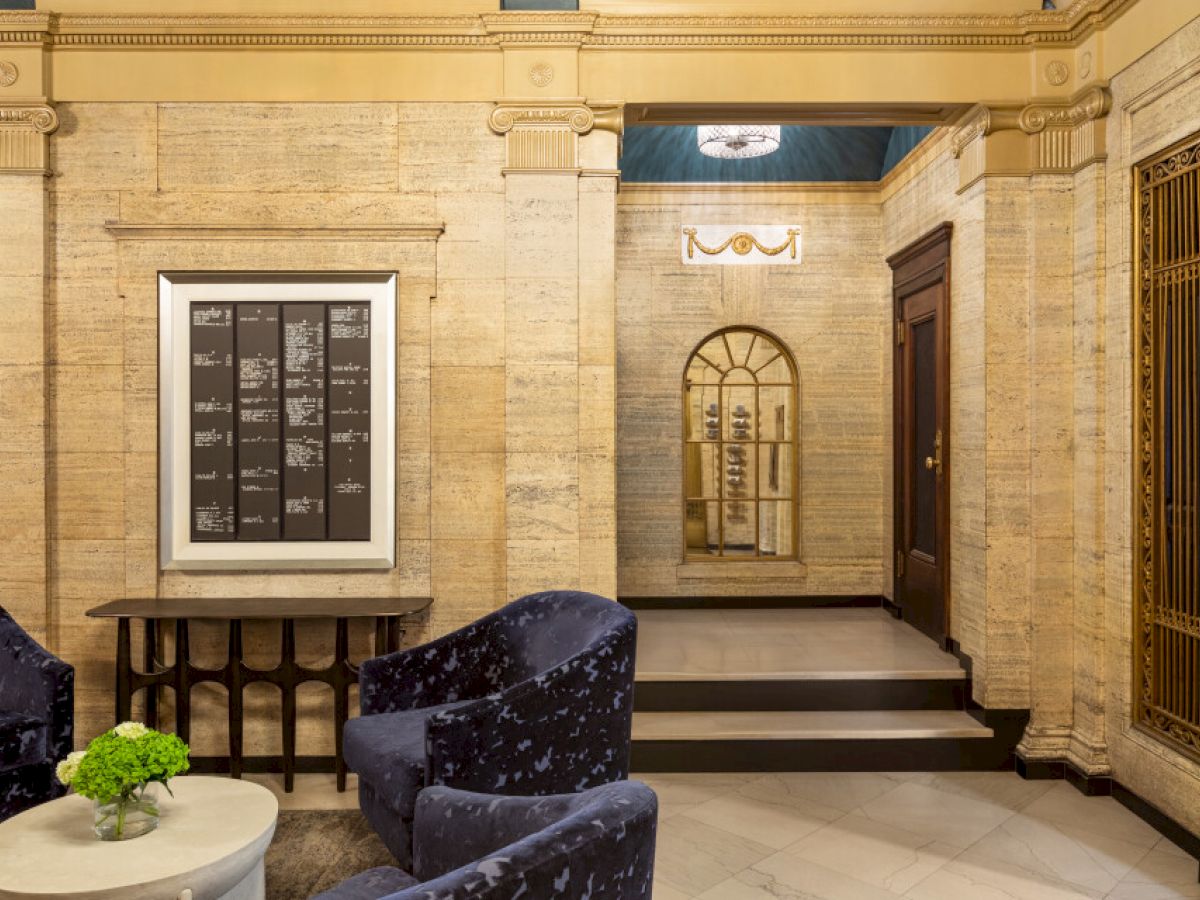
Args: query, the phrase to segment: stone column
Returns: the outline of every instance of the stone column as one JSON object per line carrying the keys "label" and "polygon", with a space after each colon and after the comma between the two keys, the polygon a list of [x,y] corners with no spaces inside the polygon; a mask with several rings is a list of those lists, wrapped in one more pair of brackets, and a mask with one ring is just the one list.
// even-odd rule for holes
{"label": "stone column", "polygon": [[622,113],[619,107],[593,107],[578,99],[500,102],[490,116],[491,129],[505,136],[505,511],[507,590],[509,598],[548,588],[576,588],[616,596],[615,478],[615,222],[616,160]]}
{"label": "stone column", "polygon": [[50,619],[47,596],[46,441],[47,378],[44,309],[48,231],[48,137],[59,125],[54,109],[42,98],[11,98],[8,89],[20,83],[20,72],[14,62],[0,60],[0,220],[4,251],[0,256],[0,498],[0,602],[38,641],[47,642]]}

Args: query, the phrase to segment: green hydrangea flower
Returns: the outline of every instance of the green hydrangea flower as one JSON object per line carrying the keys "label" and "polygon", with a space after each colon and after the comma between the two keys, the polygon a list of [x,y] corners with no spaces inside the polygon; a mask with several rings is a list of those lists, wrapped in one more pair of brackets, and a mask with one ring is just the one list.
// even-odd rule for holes
{"label": "green hydrangea flower", "polygon": [[70,780],[71,787],[80,795],[104,803],[116,798],[126,797],[140,786],[150,782],[157,782],[166,786],[170,778],[188,770],[189,747],[175,735],[165,734],[145,728],[128,728],[129,722],[93,738],[77,765]]}

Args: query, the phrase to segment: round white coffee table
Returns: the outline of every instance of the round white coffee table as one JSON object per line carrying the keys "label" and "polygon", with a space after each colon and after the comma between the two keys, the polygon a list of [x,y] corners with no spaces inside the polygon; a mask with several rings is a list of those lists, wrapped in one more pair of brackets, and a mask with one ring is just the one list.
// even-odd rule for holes
{"label": "round white coffee table", "polygon": [[92,801],[72,794],[32,808],[0,824],[0,898],[24,900],[58,898],[145,900],[262,900],[265,891],[263,857],[275,831],[279,803],[270,791],[253,783],[220,777],[182,776],[169,782],[174,798],[160,788],[161,820],[155,832],[122,842],[99,841],[92,832]]}

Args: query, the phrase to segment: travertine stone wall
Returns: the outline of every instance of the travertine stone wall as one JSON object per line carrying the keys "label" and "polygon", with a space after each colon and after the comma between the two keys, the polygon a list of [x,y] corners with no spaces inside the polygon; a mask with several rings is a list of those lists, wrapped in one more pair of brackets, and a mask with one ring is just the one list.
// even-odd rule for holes
{"label": "travertine stone wall", "polygon": [[[58,106],[62,124],[52,146],[52,178],[9,178],[0,197],[6,220],[23,223],[1,265],[24,269],[0,273],[6,321],[28,340],[4,340],[1,403],[17,403],[0,439],[0,483],[20,504],[5,503],[5,540],[22,542],[6,560],[4,600],[26,622],[50,621],[49,642],[77,668],[77,733],[82,742],[111,723],[114,628],[84,618],[85,609],[121,596],[434,595],[429,623],[408,636],[415,643],[465,624],[526,590],[581,584],[611,595],[615,586],[612,439],[612,289],[613,179],[504,177],[504,140],[486,126],[491,103],[212,104],[70,103]],[[384,572],[159,572],[157,564],[157,271],[164,269],[249,270],[398,270],[398,565]],[[402,223],[445,225],[437,242],[294,238],[271,230],[274,225],[301,224],[313,229]],[[278,696],[273,689],[255,685],[248,693],[247,752],[278,752]],[[226,739],[223,690],[197,690],[192,744],[202,754],[223,752]],[[301,696],[300,754],[331,751],[328,699],[316,687]],[[247,651],[255,665],[270,665],[278,653],[277,625],[248,626]],[[315,625],[300,631],[300,652],[313,664],[331,653],[332,625]],[[192,642],[203,663],[217,665],[225,656],[224,635],[197,626]],[[262,229],[256,240],[221,240],[187,230],[203,224],[238,224]],[[115,238],[108,223],[179,226],[168,239]],[[43,344],[48,364],[48,453],[42,452],[39,377]],[[40,320],[42,206],[49,207],[45,329]],[[48,517],[49,565],[39,561],[42,508]],[[365,627],[352,635],[354,654],[372,652]],[[563,573],[549,567],[545,547],[572,563]],[[41,458],[48,459],[47,500],[41,501]],[[49,571],[49,602],[39,599],[39,579]],[[570,225],[570,255],[563,244],[564,221]],[[554,212],[531,216],[529,205]],[[550,279],[539,262],[556,267]]]}
{"label": "travertine stone wall", "polygon": [[[683,187],[665,194],[628,189],[619,199],[617,226],[617,416],[619,593],[624,596],[799,594],[879,594],[883,588],[885,544],[882,509],[891,461],[886,424],[891,414],[890,275],[881,252],[881,215],[875,193],[739,194],[738,190],[690,193]],[[682,563],[682,371],[691,352],[712,330],[733,325],[759,326],[779,336],[794,354],[800,372],[800,563]],[[680,259],[680,228],[696,224],[760,224],[800,225],[802,232],[802,264],[794,267],[684,266]]]}
{"label": "travertine stone wall", "polygon": [[0,222],[4,222],[4,251],[0,256],[0,377],[0,486],[4,490],[0,511],[0,602],[37,640],[46,640],[49,615],[46,587],[46,420],[47,392],[45,369],[47,348],[43,341],[43,295],[46,272],[45,232],[48,206],[44,177],[39,174],[4,174],[0,175]]}
{"label": "travertine stone wall", "polygon": [[[1104,180],[1093,179],[1090,188],[1105,214],[1090,242],[1100,292],[1077,297],[1092,310],[1089,333],[1104,368],[1087,367],[1076,379],[1092,387],[1084,399],[1094,405],[1099,426],[1084,447],[1089,489],[1085,495],[1077,491],[1079,513],[1103,523],[1089,532],[1078,553],[1087,563],[1084,573],[1093,589],[1084,593],[1076,666],[1080,679],[1102,688],[1104,719],[1099,719],[1101,696],[1094,690],[1083,695],[1074,743],[1094,753],[1106,749],[1113,776],[1193,831],[1200,831],[1200,766],[1131,727],[1132,691],[1133,504],[1132,499],[1132,362],[1130,330],[1133,298],[1131,174],[1133,164],[1200,130],[1200,23],[1197,19],[1113,79],[1113,111],[1108,120],[1109,157]],[[1103,603],[1094,602],[1101,586]]]}

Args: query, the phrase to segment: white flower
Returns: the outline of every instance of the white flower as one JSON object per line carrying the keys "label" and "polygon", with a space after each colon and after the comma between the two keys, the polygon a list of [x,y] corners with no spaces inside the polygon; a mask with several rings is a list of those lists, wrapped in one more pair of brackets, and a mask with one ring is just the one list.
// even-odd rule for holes
{"label": "white flower", "polygon": [[74,778],[77,771],[82,760],[86,754],[86,751],[73,751],[64,760],[60,761],[56,767],[56,775],[62,784],[69,786]]}
{"label": "white flower", "polygon": [[129,721],[119,724],[112,730],[119,736],[133,740],[135,740],[146,734],[150,731],[143,723]]}

